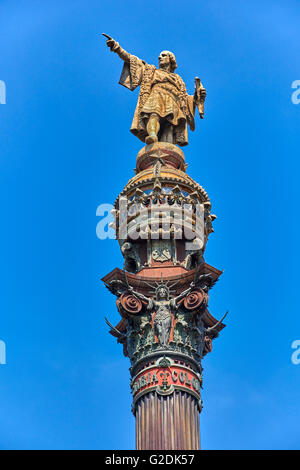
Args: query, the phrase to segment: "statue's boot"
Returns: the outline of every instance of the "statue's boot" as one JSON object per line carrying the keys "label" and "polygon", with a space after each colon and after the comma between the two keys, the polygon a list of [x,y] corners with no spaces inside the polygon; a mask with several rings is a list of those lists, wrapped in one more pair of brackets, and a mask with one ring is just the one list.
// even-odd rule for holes
{"label": "statue's boot", "polygon": [[153,144],[154,143],[158,141],[158,138],[156,134],[154,133],[149,134],[151,135],[146,136],[145,141],[147,145]]}

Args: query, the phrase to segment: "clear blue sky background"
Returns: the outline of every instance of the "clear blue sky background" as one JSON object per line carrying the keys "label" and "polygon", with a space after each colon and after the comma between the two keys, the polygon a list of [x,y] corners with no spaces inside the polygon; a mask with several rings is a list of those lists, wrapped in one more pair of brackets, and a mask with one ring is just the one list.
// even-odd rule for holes
{"label": "clear blue sky background", "polygon": [[109,51],[99,33],[105,32],[116,38],[124,48],[151,63],[157,63],[158,52],[168,48],[176,53],[178,70],[192,94],[195,76],[200,76],[207,89],[206,120],[197,123],[196,133],[190,133],[190,144],[185,150],[189,173],[208,191],[218,218],[206,252],[206,262],[225,271],[211,294],[210,311],[218,318],[229,308],[228,326],[214,344],[214,352],[204,359],[204,409],[200,418],[203,449],[300,449],[299,409],[300,367],[291,363],[291,342],[300,338],[299,305],[299,193],[300,107],[291,103],[292,81],[300,79],[299,42],[300,1],[253,0],[165,1],[67,1],[2,0],[0,6],[0,77],[7,85],[7,105],[0,105],[1,219],[0,245],[1,255],[0,338],[7,344],[7,365],[0,365],[0,449],[134,449],[134,419],[130,412],[129,363],[122,355],[122,349],[108,333],[103,318],[107,315],[114,324],[118,321],[114,298],[102,285],[100,278],[117,266],[123,266],[117,241],[99,241],[96,236],[96,207],[102,203],[112,203],[133,173],[136,155],[142,144],[129,131],[137,95],[118,85],[122,65],[120,59]]}

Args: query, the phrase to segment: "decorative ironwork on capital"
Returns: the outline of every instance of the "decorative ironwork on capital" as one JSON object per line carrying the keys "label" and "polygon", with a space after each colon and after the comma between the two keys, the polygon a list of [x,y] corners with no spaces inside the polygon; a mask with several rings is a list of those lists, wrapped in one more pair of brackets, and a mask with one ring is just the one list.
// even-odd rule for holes
{"label": "decorative ironwork on capital", "polygon": [[129,357],[133,367],[138,362],[150,355],[160,354],[164,351],[172,351],[177,354],[183,354],[194,360],[201,369],[200,361],[211,349],[211,340],[215,338],[224,327],[223,323],[216,320],[207,309],[209,296],[208,292],[213,286],[221,273],[208,265],[204,263],[201,267],[185,274],[163,279],[163,271],[159,280],[130,273],[116,269],[102,279],[105,285],[117,298],[117,307],[122,319],[115,327],[107,320],[112,335],[116,337],[119,343],[123,344],[125,356]]}

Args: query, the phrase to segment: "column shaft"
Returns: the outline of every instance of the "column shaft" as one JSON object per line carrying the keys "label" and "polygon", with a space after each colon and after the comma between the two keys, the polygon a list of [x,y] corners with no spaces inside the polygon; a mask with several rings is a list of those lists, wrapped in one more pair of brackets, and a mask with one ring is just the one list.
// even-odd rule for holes
{"label": "column shaft", "polygon": [[161,396],[155,392],[150,393],[141,397],[136,405],[136,450],[200,450],[200,438],[199,411],[196,399],[188,393],[180,391],[176,391],[172,394],[167,396]]}

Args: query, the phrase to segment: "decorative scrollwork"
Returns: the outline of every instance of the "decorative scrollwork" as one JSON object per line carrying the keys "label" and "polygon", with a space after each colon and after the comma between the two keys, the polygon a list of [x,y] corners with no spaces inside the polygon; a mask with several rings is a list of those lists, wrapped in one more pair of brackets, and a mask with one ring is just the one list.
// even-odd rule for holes
{"label": "decorative scrollwork", "polygon": [[200,289],[192,289],[194,290],[188,294],[184,299],[183,303],[185,308],[190,311],[193,311],[200,308],[205,300],[205,296],[202,290]]}
{"label": "decorative scrollwork", "polygon": [[132,315],[136,315],[140,313],[142,309],[142,303],[140,299],[139,299],[134,295],[127,293],[128,294],[125,293],[120,296],[120,302],[122,307],[127,313]]}

